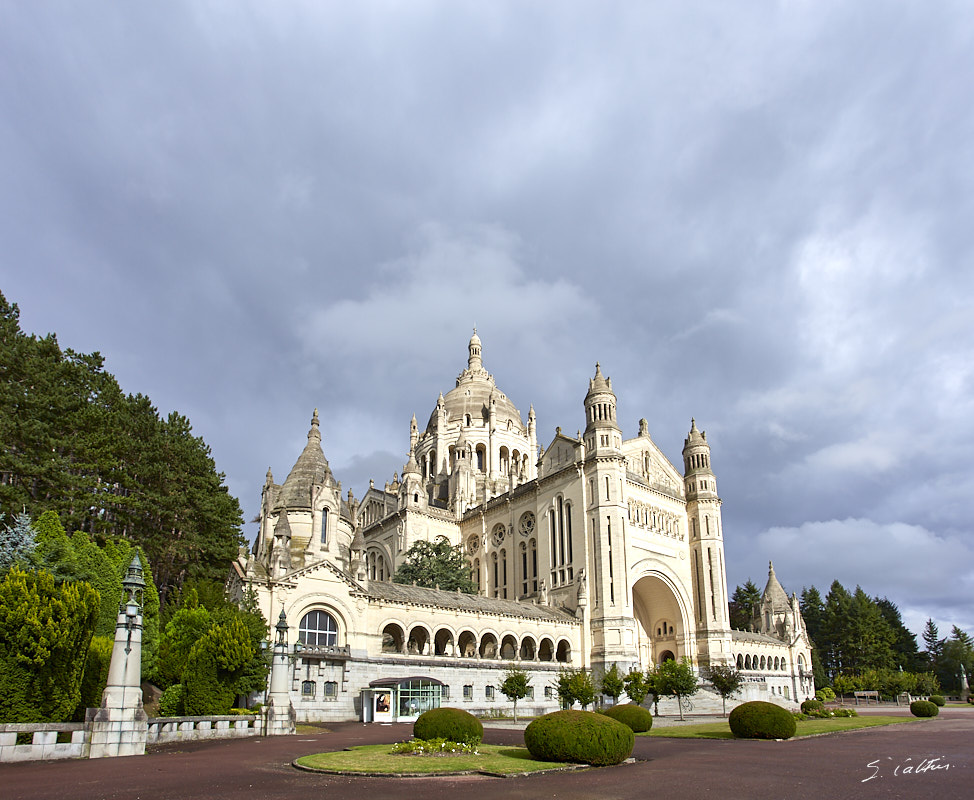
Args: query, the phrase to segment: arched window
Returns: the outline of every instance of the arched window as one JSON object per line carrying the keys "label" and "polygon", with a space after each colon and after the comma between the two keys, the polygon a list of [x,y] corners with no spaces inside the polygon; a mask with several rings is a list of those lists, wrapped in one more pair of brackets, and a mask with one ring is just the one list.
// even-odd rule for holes
{"label": "arched window", "polygon": [[321,521],[320,542],[323,546],[327,544],[327,536],[329,515],[329,511],[327,507],[323,507],[321,514]]}
{"label": "arched window", "polygon": [[737,658],[737,670],[744,670],[744,660],[742,655],[738,653]]}
{"label": "arched window", "polygon": [[314,610],[309,612],[302,618],[299,628],[298,642],[310,646],[328,646],[337,644],[338,627],[334,619],[328,612],[322,610]]}

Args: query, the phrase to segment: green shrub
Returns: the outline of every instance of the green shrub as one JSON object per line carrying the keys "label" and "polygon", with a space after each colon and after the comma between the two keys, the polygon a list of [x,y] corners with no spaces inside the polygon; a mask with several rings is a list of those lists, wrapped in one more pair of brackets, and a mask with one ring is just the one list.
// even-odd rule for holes
{"label": "green shrub", "polygon": [[185,693],[185,686],[182,684],[174,684],[162,692],[159,698],[159,715],[165,717],[180,716],[184,716]]}
{"label": "green shrub", "polygon": [[429,710],[418,717],[414,724],[413,734],[416,739],[428,740],[441,738],[450,741],[472,744],[478,744],[483,738],[483,727],[481,722],[471,714],[461,709],[443,707]]}
{"label": "green shrub", "polygon": [[827,712],[830,716],[837,717],[858,717],[858,712],[852,708],[838,708]]}
{"label": "green shrub", "polygon": [[634,744],[634,735],[630,727],[605,715],[585,711],[565,710],[547,714],[532,721],[525,730],[524,743],[534,758],[544,761],[581,763],[602,766],[621,763],[631,754]]}
{"label": "green shrub", "polygon": [[825,707],[824,703],[816,699],[809,699],[801,703],[801,709],[803,713],[808,714],[817,711],[823,711]]}
{"label": "green shrub", "polygon": [[836,694],[830,687],[824,687],[816,691],[815,699],[824,702],[830,702],[836,700]]}
{"label": "green shrub", "polygon": [[797,722],[791,712],[773,703],[762,701],[750,701],[742,704],[733,709],[729,716],[729,725],[734,736],[738,738],[765,739],[788,739],[795,735]]}
{"label": "green shrub", "polygon": [[929,702],[933,703],[939,707],[943,707],[946,701],[944,697],[940,695],[930,695],[929,698]]}
{"label": "green shrub", "polygon": [[653,721],[652,714],[646,709],[641,706],[632,703],[615,705],[603,711],[605,715],[626,725],[635,733],[645,732],[651,729]]}
{"label": "green shrub", "polygon": [[939,713],[939,707],[934,703],[929,701],[919,700],[911,703],[910,708],[912,715],[919,717],[936,717]]}

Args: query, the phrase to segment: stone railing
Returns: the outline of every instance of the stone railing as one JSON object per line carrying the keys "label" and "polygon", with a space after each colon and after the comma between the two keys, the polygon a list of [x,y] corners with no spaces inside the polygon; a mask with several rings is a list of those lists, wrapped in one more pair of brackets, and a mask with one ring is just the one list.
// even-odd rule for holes
{"label": "stone railing", "polygon": [[9,762],[79,758],[86,755],[89,733],[83,723],[0,723],[0,762]]}
{"label": "stone railing", "polygon": [[[47,760],[88,757],[90,730],[85,723],[0,723],[0,763],[9,762]],[[260,736],[265,733],[261,715],[236,715],[232,716],[176,717],[148,718],[147,745],[178,741],[189,741]]]}
{"label": "stone railing", "polygon": [[260,736],[263,732],[262,720],[259,715],[231,716],[173,717],[148,718],[147,745],[176,741],[194,741],[212,739]]}

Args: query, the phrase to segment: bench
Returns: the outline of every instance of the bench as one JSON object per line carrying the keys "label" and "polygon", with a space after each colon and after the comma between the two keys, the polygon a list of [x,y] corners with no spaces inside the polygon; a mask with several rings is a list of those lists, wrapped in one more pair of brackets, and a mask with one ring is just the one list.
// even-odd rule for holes
{"label": "bench", "polygon": [[870,699],[874,699],[878,705],[879,704],[880,698],[879,692],[875,690],[868,691],[855,691],[854,694],[856,705],[859,705],[859,700],[863,698],[868,706]]}

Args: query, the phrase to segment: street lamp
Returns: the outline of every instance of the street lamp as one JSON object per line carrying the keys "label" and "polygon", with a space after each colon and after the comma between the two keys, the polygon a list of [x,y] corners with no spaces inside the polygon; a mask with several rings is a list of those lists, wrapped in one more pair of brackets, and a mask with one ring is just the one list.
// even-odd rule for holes
{"label": "street lamp", "polygon": [[128,655],[131,649],[132,630],[139,628],[138,619],[143,606],[143,596],[146,585],[143,575],[143,569],[137,552],[127,569],[122,582],[122,598],[119,608],[119,613],[125,615],[125,626],[128,631],[125,651]]}

